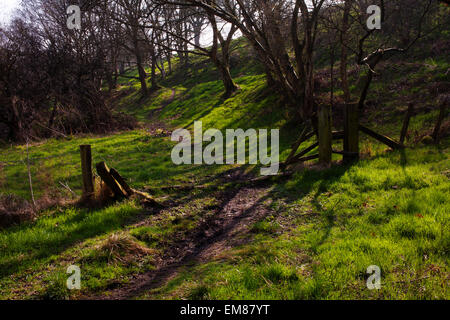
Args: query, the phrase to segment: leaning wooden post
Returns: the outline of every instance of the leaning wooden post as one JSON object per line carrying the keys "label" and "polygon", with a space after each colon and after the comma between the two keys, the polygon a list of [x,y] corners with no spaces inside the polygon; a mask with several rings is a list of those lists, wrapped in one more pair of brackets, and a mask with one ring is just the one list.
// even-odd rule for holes
{"label": "leaning wooden post", "polygon": [[101,162],[96,165],[97,172],[100,177],[111,190],[114,194],[115,199],[119,200],[120,199],[126,198],[128,196],[126,192],[111,174],[110,170],[106,164],[105,162]]}
{"label": "leaning wooden post", "polygon": [[344,118],[344,153],[343,158],[344,162],[350,162],[359,159],[359,116],[358,103],[349,103],[345,105]]}
{"label": "leaning wooden post", "polygon": [[362,125],[359,125],[359,130],[364,133],[388,146],[394,150],[397,150],[404,149],[404,146],[399,143],[395,141],[391,138],[378,133]]}
{"label": "leaning wooden post", "polygon": [[83,194],[82,199],[91,199],[93,196],[95,191],[94,186],[94,180],[92,170],[92,160],[91,145],[80,145],[81,162],[82,168],[83,190]]}
{"label": "leaning wooden post", "polygon": [[318,112],[318,129],[319,151],[319,159],[320,163],[327,165],[331,165],[332,155],[332,141],[331,118],[331,106],[320,105]]}

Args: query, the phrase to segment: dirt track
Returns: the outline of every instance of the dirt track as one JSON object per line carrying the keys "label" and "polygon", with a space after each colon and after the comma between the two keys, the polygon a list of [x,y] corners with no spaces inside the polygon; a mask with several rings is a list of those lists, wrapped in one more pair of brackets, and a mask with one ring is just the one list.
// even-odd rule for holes
{"label": "dirt track", "polygon": [[209,261],[222,253],[226,250],[249,241],[251,237],[249,230],[252,224],[260,220],[272,212],[267,208],[266,197],[270,190],[265,187],[246,187],[239,189],[229,190],[219,195],[221,204],[210,218],[201,222],[200,226],[180,240],[175,242],[175,245],[165,252],[156,270],[136,276],[130,283],[105,292],[98,296],[81,297],[85,299],[124,300],[141,296],[150,290],[160,287],[176,276],[181,268],[193,263],[203,263]]}

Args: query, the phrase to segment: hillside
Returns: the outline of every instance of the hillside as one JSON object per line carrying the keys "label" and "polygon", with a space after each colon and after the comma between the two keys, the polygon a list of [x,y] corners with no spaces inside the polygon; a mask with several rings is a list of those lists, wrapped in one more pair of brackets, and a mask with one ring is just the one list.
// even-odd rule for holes
{"label": "hillside", "polygon": [[[283,99],[266,84],[266,78],[244,40],[237,40],[232,59],[232,75],[240,88],[231,98],[223,98],[223,86],[214,67],[202,58],[192,57],[189,69],[177,64],[173,73],[160,81],[161,88],[146,99],[141,98],[139,81],[121,77],[120,86],[114,94],[114,111],[132,115],[139,123],[138,129],[105,135],[83,135],[54,138],[24,145],[5,145],[0,148],[0,211],[27,214],[27,206],[22,199],[31,200],[27,164],[27,148],[31,162],[31,175],[36,203],[44,209],[32,220],[0,230],[0,299],[81,299],[85,298],[146,299],[448,299],[450,228],[449,135],[445,135],[439,145],[427,144],[439,111],[435,103],[438,96],[448,92],[450,62],[444,53],[432,59],[400,58],[382,66],[372,88],[362,122],[397,140],[408,103],[414,101],[416,108],[410,126],[406,150],[393,152],[365,135],[361,140],[362,160],[351,165],[340,164],[341,156],[333,155],[334,165],[328,170],[308,162],[291,177],[275,177],[259,183],[248,179],[259,172],[258,167],[249,165],[192,165],[174,166],[170,155],[175,143],[170,141],[171,133],[178,128],[193,129],[194,121],[203,121],[203,129],[280,128],[280,160],[286,159],[302,128],[292,121],[287,121]],[[165,206],[159,209],[151,208],[135,199],[96,208],[84,208],[74,204],[81,194],[81,169],[78,145],[92,144],[94,163],[105,161],[120,172],[134,188],[148,192]],[[66,270],[69,265],[81,266],[82,288],[79,292],[66,290]],[[366,290],[367,268],[372,265],[381,266],[382,290]],[[321,82],[324,99],[328,99],[329,75],[324,65]],[[338,102],[333,115],[339,120],[341,110]],[[126,76],[136,75],[138,71],[130,70]],[[309,146],[312,142],[305,142],[299,149]],[[337,102],[342,92],[336,91]],[[450,127],[447,119],[443,128]]]}

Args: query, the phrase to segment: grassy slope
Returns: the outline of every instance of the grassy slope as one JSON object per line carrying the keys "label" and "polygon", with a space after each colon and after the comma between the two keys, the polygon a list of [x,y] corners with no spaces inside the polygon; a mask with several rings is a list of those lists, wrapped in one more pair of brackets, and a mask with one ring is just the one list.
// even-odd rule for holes
{"label": "grassy slope", "polygon": [[[419,145],[404,152],[386,152],[385,147],[363,137],[361,147],[368,158],[350,167],[337,166],[325,171],[305,170],[288,181],[277,181],[265,192],[264,201],[270,213],[253,222],[248,232],[240,235],[245,240],[209,260],[185,266],[166,284],[149,292],[142,292],[135,298],[290,299],[378,298],[448,298],[449,219],[448,138],[439,147]],[[205,128],[281,128],[282,159],[290,152],[288,148],[300,129],[283,121],[279,98],[265,85],[264,76],[241,44],[237,49],[233,73],[241,90],[228,100],[221,98],[222,86],[213,67],[197,58],[195,66],[187,71],[179,67],[171,77],[161,83],[163,88],[146,100],[140,98],[136,81],[123,80],[124,97],[117,108],[130,113],[145,125],[143,129],[106,136],[73,137],[70,141],[53,139],[30,146],[30,158],[61,154],[65,157],[36,162],[32,172],[37,196],[64,192],[56,189],[58,181],[66,181],[78,194],[81,190],[77,145],[88,143],[93,145],[94,161],[104,160],[117,169],[137,188],[167,186],[175,184],[207,184],[209,189],[189,192],[156,192],[161,199],[176,198],[178,203],[153,217],[138,202],[130,201],[99,210],[91,210],[63,207],[45,211],[36,222],[0,231],[0,298],[46,297],[51,298],[75,297],[97,293],[126,284],[132,275],[154,269],[161,257],[182,238],[196,230],[207,217],[216,214],[211,208],[221,205],[220,195],[234,190],[235,186],[215,181],[212,177],[231,168],[224,166],[174,166],[169,158],[173,144],[164,133],[168,129],[183,127],[190,128],[195,120],[202,120]],[[422,98],[421,106],[434,103],[423,95],[432,85],[448,80],[444,74],[449,63],[438,59],[432,63],[402,63],[386,70],[393,80],[388,83],[378,79],[369,99],[380,109],[370,109],[365,118],[374,127],[383,115],[383,125],[378,130],[397,137],[407,96],[413,99]],[[26,166],[7,166],[0,169],[0,191],[29,198]],[[118,249],[118,260],[108,252],[114,234],[122,235],[137,245],[152,249],[151,254],[140,255],[126,246]],[[68,292],[65,288],[65,268],[71,264],[80,265],[82,272],[82,292]],[[413,135],[428,131],[437,112],[422,108],[412,122]],[[378,264],[382,270],[382,290],[372,292],[365,287],[366,267]],[[22,160],[25,155],[25,146],[2,147],[0,162]],[[406,81],[413,71],[417,82]],[[391,96],[377,94],[391,89]]]}

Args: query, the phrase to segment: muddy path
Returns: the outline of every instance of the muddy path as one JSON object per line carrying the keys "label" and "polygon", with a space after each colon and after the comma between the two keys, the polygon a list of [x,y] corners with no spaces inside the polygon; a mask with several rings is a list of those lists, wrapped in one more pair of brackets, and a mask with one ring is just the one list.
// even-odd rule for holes
{"label": "muddy path", "polygon": [[227,250],[250,241],[252,236],[250,230],[251,226],[258,221],[273,213],[269,207],[271,202],[268,197],[271,189],[267,186],[247,186],[239,189],[227,190],[217,195],[220,203],[215,210],[215,214],[203,220],[197,228],[180,239],[175,241],[165,252],[161,258],[156,270],[135,276],[128,284],[118,286],[111,290],[103,292],[96,296],[85,296],[81,299],[126,300],[142,296],[152,289],[159,288],[178,275],[180,270],[193,265],[208,262]]}

